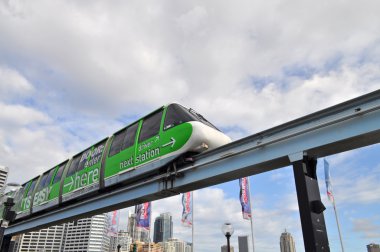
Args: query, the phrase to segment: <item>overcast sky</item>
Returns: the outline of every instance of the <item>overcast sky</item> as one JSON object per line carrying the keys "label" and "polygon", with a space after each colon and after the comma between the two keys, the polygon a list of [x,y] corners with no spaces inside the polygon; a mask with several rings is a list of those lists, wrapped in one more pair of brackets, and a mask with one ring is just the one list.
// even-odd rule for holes
{"label": "overcast sky", "polygon": [[[161,105],[174,101],[195,108],[232,138],[238,139],[380,88],[380,2],[375,0],[351,1],[309,1],[305,0],[233,1],[104,1],[0,0],[0,164],[10,167],[9,181],[21,183],[50,168]],[[371,242],[380,243],[380,190],[377,184],[380,178],[379,151],[377,145],[329,157],[346,251],[365,251],[365,245]],[[256,251],[279,251],[279,237],[285,228],[294,235],[298,251],[304,251],[292,171],[290,167],[251,177],[251,182],[255,220]],[[197,252],[219,251],[224,239],[220,231],[221,224],[229,217],[237,229],[232,241],[236,249],[237,235],[249,234],[249,222],[242,221],[238,196],[238,181],[234,181],[195,192],[195,240]],[[175,222],[174,236],[191,241],[191,231],[179,225],[181,208],[179,196],[153,203],[154,216],[166,211],[172,212]],[[333,210],[323,193],[323,201],[328,208],[325,213],[332,252],[340,250]],[[321,193],[325,192],[322,169],[319,165]]]}

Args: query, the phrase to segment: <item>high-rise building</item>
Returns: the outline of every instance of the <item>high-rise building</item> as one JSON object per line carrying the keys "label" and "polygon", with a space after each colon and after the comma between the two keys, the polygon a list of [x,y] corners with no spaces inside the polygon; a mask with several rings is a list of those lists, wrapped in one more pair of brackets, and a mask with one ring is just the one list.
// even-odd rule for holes
{"label": "high-rise building", "polygon": [[110,238],[107,234],[109,224],[107,218],[107,214],[100,214],[102,215],[97,215],[90,218],[86,218],[67,224],[67,232],[64,247],[64,251],[71,252],[84,252],[82,251],[101,252],[108,251],[110,244]]}
{"label": "high-rise building", "polygon": [[[228,250],[228,249],[227,245],[223,245],[221,248],[221,252],[227,252]],[[234,247],[232,246],[230,246],[230,252],[234,252]]]}
{"label": "high-rise building", "polygon": [[59,251],[63,251],[63,246],[66,227],[66,223],[61,225],[53,226],[48,228],[23,234],[18,242],[17,240],[18,246],[17,244],[18,249],[14,249],[14,251],[25,252],[39,251],[54,252]]}
{"label": "high-rise building", "polygon": [[149,230],[142,228],[136,226],[136,214],[134,213],[129,213],[128,222],[128,232],[131,237],[133,242],[139,241],[144,242],[149,242]]}
{"label": "high-rise building", "polygon": [[188,247],[188,245],[186,242],[176,238],[167,238],[169,239],[165,242],[164,243],[164,251],[167,252],[186,252],[186,247]]}
{"label": "high-rise building", "polygon": [[118,241],[118,237],[116,236],[110,236],[110,241],[109,252],[115,252],[117,251]]}
{"label": "high-rise building", "polygon": [[127,231],[130,235],[132,238],[133,242],[137,240],[136,237],[136,214],[132,213],[129,213],[128,220],[128,226]]}
{"label": "high-rise building", "polygon": [[160,216],[155,219],[154,228],[154,232],[153,241],[156,243],[160,242],[164,242],[166,241],[173,236],[173,226],[172,217],[171,213],[161,213]]}
{"label": "high-rise building", "polygon": [[8,174],[9,171],[7,167],[3,166],[0,166],[0,190],[6,185]]}
{"label": "high-rise building", "polygon": [[238,236],[238,242],[239,252],[249,252],[248,241],[248,236]]}
{"label": "high-rise building", "polygon": [[117,245],[120,245],[120,252],[128,252],[130,251],[130,247],[132,243],[132,238],[128,232],[122,230],[118,232],[117,241]]}
{"label": "high-rise building", "polygon": [[378,244],[370,243],[372,244],[368,244],[367,247],[367,251],[370,252],[380,252],[380,245]]}
{"label": "high-rise building", "polygon": [[287,232],[285,228],[285,231],[281,234],[280,239],[280,246],[281,252],[296,252],[295,245],[292,235],[288,232]]}

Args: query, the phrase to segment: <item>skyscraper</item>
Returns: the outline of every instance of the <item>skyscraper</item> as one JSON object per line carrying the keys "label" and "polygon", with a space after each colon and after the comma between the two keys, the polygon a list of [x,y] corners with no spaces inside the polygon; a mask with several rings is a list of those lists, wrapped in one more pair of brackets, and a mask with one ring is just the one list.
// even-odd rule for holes
{"label": "skyscraper", "polygon": [[131,237],[133,242],[137,241],[148,242],[149,240],[149,231],[143,228],[137,227],[136,224],[136,214],[134,213],[129,213],[128,222],[128,232]]}
{"label": "skyscraper", "polygon": [[248,241],[248,236],[238,236],[238,242],[239,252],[249,252]]}
{"label": "skyscraper", "polygon": [[378,244],[370,243],[372,244],[368,244],[367,247],[367,251],[370,252],[380,252],[380,245]]}
{"label": "skyscraper", "polygon": [[108,251],[110,244],[110,238],[107,234],[108,226],[107,214],[102,214],[87,218],[81,219],[75,222],[72,222],[67,225],[67,231],[66,238],[64,246],[64,251],[71,252],[81,252],[83,251],[100,252]]}
{"label": "skyscraper", "polygon": [[295,245],[292,235],[286,231],[286,229],[285,228],[285,232],[281,234],[280,240],[280,244],[281,252],[296,252]]}
{"label": "skyscraper", "polygon": [[129,233],[132,238],[133,242],[136,240],[136,214],[132,213],[128,213],[128,225],[127,232]]}
{"label": "skyscraper", "polygon": [[8,168],[4,166],[0,166],[0,190],[6,185],[8,173],[9,172]]}
{"label": "skyscraper", "polygon": [[161,213],[160,216],[155,219],[154,228],[154,234],[153,241],[156,243],[160,242],[164,242],[166,241],[173,236],[173,226],[172,217],[171,213]]}
{"label": "skyscraper", "polygon": [[49,252],[58,251],[62,251],[63,247],[64,240],[66,227],[67,224],[63,224],[61,225],[53,226],[48,228],[23,234],[18,242],[19,250],[13,250],[16,251],[21,251],[25,252],[34,251],[44,251]]}

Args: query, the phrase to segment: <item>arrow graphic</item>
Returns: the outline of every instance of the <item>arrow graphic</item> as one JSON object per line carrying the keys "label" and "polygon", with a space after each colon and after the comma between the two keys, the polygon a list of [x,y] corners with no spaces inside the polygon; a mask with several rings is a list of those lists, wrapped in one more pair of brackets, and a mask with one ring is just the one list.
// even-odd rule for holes
{"label": "arrow graphic", "polygon": [[73,176],[71,176],[70,179],[71,179],[70,183],[65,184],[64,187],[65,188],[68,186],[70,186],[69,191],[71,191],[72,186],[74,182]]}
{"label": "arrow graphic", "polygon": [[164,147],[171,145],[171,148],[173,148],[176,141],[173,137],[169,138],[171,139],[171,141],[161,146]]}

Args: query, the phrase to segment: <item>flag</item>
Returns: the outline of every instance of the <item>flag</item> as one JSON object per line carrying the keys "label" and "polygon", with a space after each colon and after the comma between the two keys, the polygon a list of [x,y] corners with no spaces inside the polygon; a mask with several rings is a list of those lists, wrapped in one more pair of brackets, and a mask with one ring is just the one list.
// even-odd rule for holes
{"label": "flag", "polygon": [[142,204],[137,205],[135,209],[136,217],[136,226],[139,227],[149,230],[150,228],[151,209],[151,202],[147,202]]}
{"label": "flag", "polygon": [[187,192],[182,195],[182,203],[183,207],[182,218],[181,220],[183,225],[191,227],[192,225],[193,220],[192,219],[192,210],[193,212],[192,205],[192,194],[191,192]]}
{"label": "flag", "polygon": [[332,186],[330,176],[329,163],[324,158],[324,163],[325,177],[326,187],[328,199],[333,203],[334,203],[334,198],[332,190]]}
{"label": "flag", "polygon": [[113,237],[117,236],[118,229],[119,211],[115,210],[115,211],[108,213],[108,225],[108,236],[113,236]]}
{"label": "flag", "polygon": [[252,215],[251,212],[251,208],[250,195],[248,183],[249,183],[248,178],[249,177],[244,177],[239,179],[240,189],[240,200],[242,208],[242,214],[244,219],[251,219]]}

